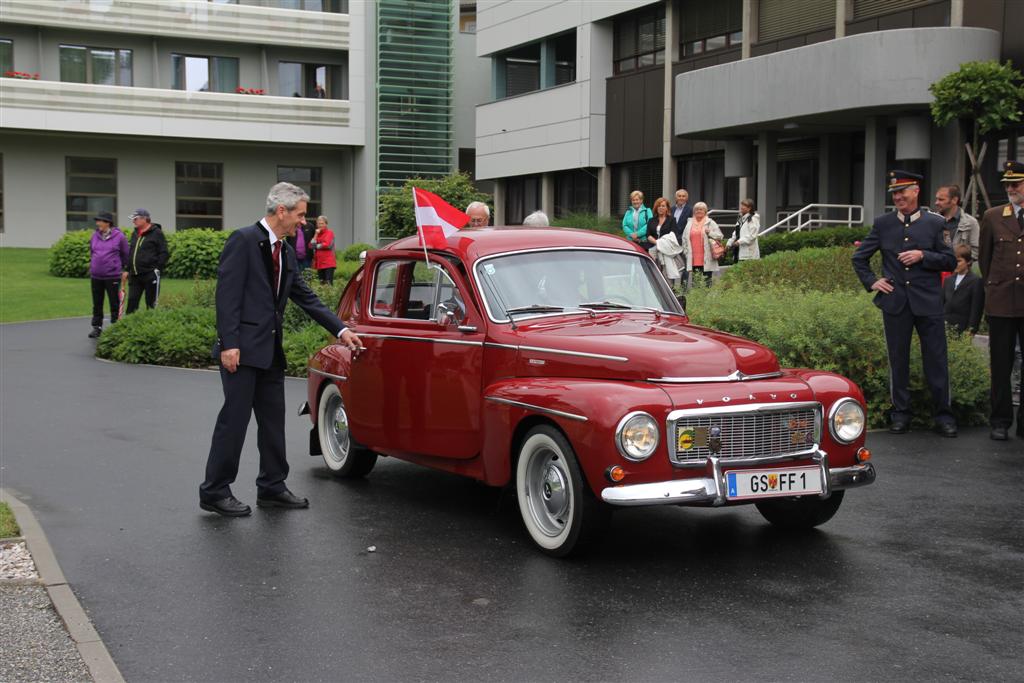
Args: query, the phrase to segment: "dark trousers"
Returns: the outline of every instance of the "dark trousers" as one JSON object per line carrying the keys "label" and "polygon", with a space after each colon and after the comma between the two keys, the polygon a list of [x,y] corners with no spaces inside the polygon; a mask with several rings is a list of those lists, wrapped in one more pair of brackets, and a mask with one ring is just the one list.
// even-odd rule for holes
{"label": "dark trousers", "polygon": [[[1024,317],[1001,317],[987,316],[989,327],[990,368],[991,372],[991,411],[990,426],[995,427],[1009,427],[1013,422],[1013,409],[1011,376],[1013,368],[1017,343],[1024,347]],[[1017,416],[1019,429],[1024,423],[1024,400]],[[1024,379],[1020,388],[1024,389]]]}
{"label": "dark trousers", "polygon": [[138,309],[141,298],[144,292],[146,305],[148,309],[155,308],[157,304],[159,288],[159,276],[154,272],[140,275],[130,275],[128,282],[128,300],[126,308],[126,314],[135,312]]}
{"label": "dark trousers", "polygon": [[284,483],[290,469],[286,460],[285,431],[284,366],[278,361],[266,370],[239,364],[235,373],[229,373],[222,367],[220,371],[224,395],[224,402],[216,421],[206,468],[205,480],[200,487],[200,499],[204,502],[212,502],[231,495],[230,486],[237,477],[240,457],[251,415],[255,413],[257,424],[257,443],[260,459],[260,470],[256,483],[259,496],[273,496],[285,490]]}
{"label": "dark trousers", "polygon": [[104,296],[108,297],[110,310],[110,320],[112,324],[118,320],[119,298],[119,289],[120,277],[113,278],[91,278],[91,286],[93,306],[91,325],[96,328],[102,327],[103,319],[103,310]]}
{"label": "dark trousers", "polygon": [[322,268],[317,270],[318,276],[321,283],[333,284],[335,268],[331,267],[329,268]]}
{"label": "dark trousers", "polygon": [[947,351],[944,319],[942,315],[926,316],[914,316],[907,308],[899,314],[882,313],[890,368],[890,383],[893,419],[908,419],[912,416],[909,383],[911,338],[916,328],[921,344],[923,369],[933,400],[933,414],[936,422],[954,423],[954,419],[951,411]]}

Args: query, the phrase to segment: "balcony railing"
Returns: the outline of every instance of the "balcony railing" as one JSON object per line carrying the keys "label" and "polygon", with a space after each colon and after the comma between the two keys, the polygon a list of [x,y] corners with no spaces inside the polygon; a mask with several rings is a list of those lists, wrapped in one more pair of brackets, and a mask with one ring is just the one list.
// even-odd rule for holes
{"label": "balcony railing", "polygon": [[350,18],[348,14],[320,12],[311,21],[311,13],[307,11],[258,6],[212,3],[205,0],[46,0],[0,0],[0,14],[4,22],[57,27],[122,32],[144,35],[208,39],[257,44],[293,45],[299,42],[304,46],[338,50],[350,50]]}
{"label": "balcony railing", "polygon": [[4,128],[249,141],[349,145],[365,145],[365,124],[358,111],[353,112],[349,101],[171,90],[0,78],[0,117]]}
{"label": "balcony railing", "polygon": [[850,227],[863,225],[863,206],[846,204],[809,204],[794,212],[778,212],[776,223],[762,230],[758,235],[765,235],[780,229],[791,232],[828,226],[845,226]]}

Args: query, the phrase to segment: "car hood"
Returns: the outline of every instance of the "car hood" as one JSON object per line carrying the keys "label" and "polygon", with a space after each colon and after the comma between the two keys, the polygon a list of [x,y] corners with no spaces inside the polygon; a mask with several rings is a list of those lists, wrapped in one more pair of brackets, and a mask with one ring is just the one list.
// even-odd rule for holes
{"label": "car hood", "polygon": [[517,374],[521,376],[550,376],[616,378],[641,381],[673,378],[712,381],[778,373],[779,365],[774,353],[761,345],[742,338],[689,324],[679,316],[644,314],[599,314],[592,317],[560,317],[535,320],[519,325],[513,334],[520,350]]}

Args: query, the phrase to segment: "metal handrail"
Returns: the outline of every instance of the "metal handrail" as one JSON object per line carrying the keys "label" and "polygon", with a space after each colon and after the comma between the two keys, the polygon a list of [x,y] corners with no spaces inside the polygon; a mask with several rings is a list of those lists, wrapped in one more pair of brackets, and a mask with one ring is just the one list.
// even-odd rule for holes
{"label": "metal handrail", "polygon": [[[807,228],[818,227],[826,225],[845,225],[849,227],[863,224],[863,214],[864,210],[862,205],[842,204],[819,204],[807,204],[797,211],[790,213],[760,232],[759,236],[771,233],[781,227],[789,227],[789,232],[796,232]],[[846,211],[846,219],[836,219],[822,218],[823,210],[837,209]],[[797,224],[792,225],[795,219]]]}

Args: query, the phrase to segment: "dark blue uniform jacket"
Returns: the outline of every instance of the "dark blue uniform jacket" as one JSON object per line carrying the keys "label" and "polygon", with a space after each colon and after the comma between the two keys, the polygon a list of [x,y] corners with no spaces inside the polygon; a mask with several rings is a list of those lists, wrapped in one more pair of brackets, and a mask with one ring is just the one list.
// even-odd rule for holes
{"label": "dark blue uniform jacket", "polygon": [[[902,215],[896,211],[877,217],[870,232],[853,255],[852,262],[857,275],[868,292],[878,277],[870,266],[870,258],[879,250],[882,254],[882,276],[888,278],[895,288],[891,294],[877,293],[874,304],[888,314],[899,314],[907,307],[914,316],[943,316],[941,272],[953,270],[956,262],[953,250],[943,241],[944,220],[937,214],[922,209],[912,215],[910,226],[904,226]],[[900,252],[920,249],[923,253],[923,260],[911,266],[905,266],[897,259]]]}

